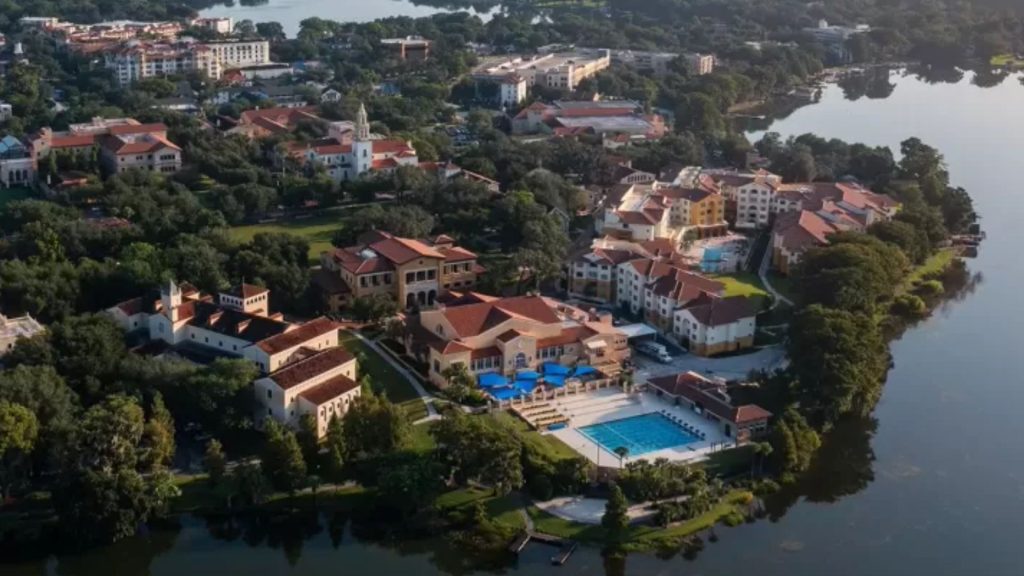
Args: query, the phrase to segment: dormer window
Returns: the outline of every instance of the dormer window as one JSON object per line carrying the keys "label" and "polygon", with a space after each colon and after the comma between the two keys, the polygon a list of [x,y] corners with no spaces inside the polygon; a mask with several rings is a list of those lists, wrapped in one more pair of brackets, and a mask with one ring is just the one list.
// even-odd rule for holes
{"label": "dormer window", "polygon": [[443,325],[438,324],[436,328],[436,333],[441,336],[444,336],[444,329]]}

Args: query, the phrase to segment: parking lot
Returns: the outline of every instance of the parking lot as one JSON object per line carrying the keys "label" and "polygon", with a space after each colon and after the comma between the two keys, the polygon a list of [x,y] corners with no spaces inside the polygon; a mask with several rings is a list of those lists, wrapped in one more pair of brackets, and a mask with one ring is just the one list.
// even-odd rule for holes
{"label": "parking lot", "polygon": [[691,371],[710,377],[720,377],[730,380],[745,378],[752,370],[772,370],[784,367],[786,363],[785,350],[780,346],[769,346],[748,354],[717,358],[707,358],[680,352],[678,348],[668,347],[673,357],[672,363],[663,364],[634,351],[633,358],[637,366],[635,382],[642,382],[651,378]]}

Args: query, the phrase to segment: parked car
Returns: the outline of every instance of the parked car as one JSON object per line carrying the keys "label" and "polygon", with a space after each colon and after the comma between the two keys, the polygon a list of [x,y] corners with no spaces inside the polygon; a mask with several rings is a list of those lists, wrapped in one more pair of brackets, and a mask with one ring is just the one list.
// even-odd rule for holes
{"label": "parked car", "polygon": [[672,361],[672,357],[664,346],[655,342],[641,342],[635,346],[636,351],[644,355],[652,358],[662,363],[669,363]]}

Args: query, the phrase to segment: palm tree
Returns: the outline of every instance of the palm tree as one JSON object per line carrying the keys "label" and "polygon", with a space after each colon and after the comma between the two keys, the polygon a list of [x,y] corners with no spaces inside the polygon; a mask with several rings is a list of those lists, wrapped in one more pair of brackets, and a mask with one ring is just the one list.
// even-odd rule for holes
{"label": "palm tree", "polygon": [[620,464],[620,470],[623,465],[623,460],[627,457],[629,453],[629,449],[624,446],[620,446],[614,449],[615,454],[618,455]]}

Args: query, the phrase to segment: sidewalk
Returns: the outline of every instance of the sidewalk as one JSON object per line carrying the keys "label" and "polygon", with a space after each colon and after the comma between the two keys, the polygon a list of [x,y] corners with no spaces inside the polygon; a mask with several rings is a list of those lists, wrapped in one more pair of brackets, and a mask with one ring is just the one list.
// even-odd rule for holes
{"label": "sidewalk", "polygon": [[434,404],[434,397],[427,392],[422,386],[417,378],[412,374],[401,364],[397,362],[387,353],[383,351],[378,343],[372,340],[367,338],[357,331],[351,331],[357,338],[368,346],[396,370],[400,374],[406,379],[423,401],[427,408],[428,416],[413,423],[416,424],[441,418]]}
{"label": "sidewalk", "polygon": [[768,272],[771,262],[771,242],[769,241],[758,270],[758,274],[763,285],[768,292],[773,296],[774,300],[772,307],[773,309],[781,302],[793,307],[793,302],[777,291],[770,283],[768,279]]}

